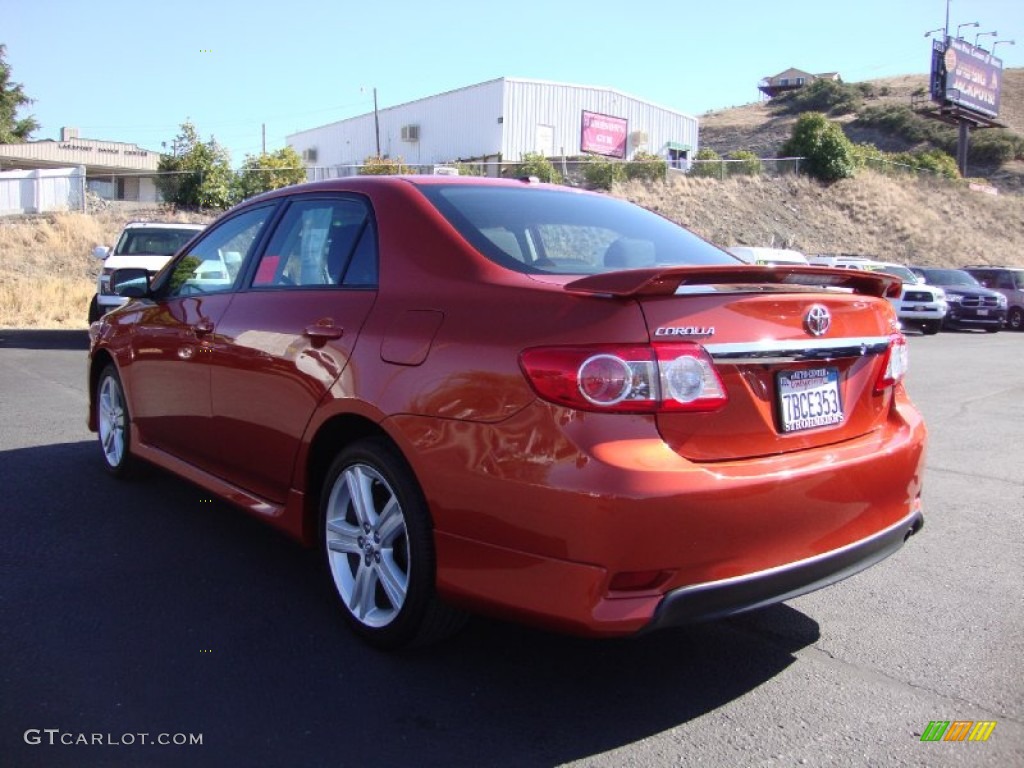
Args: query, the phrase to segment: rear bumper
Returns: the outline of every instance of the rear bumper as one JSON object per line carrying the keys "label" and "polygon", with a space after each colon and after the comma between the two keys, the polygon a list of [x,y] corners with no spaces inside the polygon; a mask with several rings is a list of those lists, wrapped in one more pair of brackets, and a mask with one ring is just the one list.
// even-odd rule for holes
{"label": "rear bumper", "polygon": [[667,594],[656,611],[648,630],[721,618],[784,601],[836,583],[872,566],[899,550],[905,541],[923,527],[924,521],[921,511],[917,508],[903,520],[871,537],[830,552],[798,562],[734,578],[683,587]]}
{"label": "rear bumper", "polygon": [[[609,443],[596,441],[603,432],[593,417],[573,424],[595,440],[584,453],[538,428],[549,421],[527,412],[501,426],[430,422],[407,416],[403,427],[417,425],[432,447],[409,450],[406,455],[430,461],[416,470],[434,517],[438,590],[442,597],[478,611],[576,634],[613,636],[633,634],[651,628],[714,618],[777,602],[840,581],[893,553],[921,523],[920,497],[926,435],[924,424],[912,406],[904,402],[883,429],[844,443],[774,457],[699,465],[683,460],[659,439],[642,439],[644,420],[633,421],[634,439]],[[509,427],[521,419],[520,439]]]}

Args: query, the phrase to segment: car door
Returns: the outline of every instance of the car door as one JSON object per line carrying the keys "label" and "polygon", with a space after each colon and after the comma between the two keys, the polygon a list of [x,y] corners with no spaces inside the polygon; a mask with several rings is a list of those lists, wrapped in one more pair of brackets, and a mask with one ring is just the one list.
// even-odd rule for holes
{"label": "car door", "polygon": [[136,321],[131,342],[132,354],[128,374],[134,420],[143,442],[191,463],[203,466],[217,436],[211,432],[210,372],[218,323],[231,301],[240,276],[240,261],[253,247],[276,206],[265,205],[245,210],[218,223],[190,248],[171,263],[155,280],[153,301],[139,304],[140,317]]}
{"label": "car door", "polygon": [[[336,194],[298,197],[289,200],[261,254],[248,272],[247,289],[239,291],[219,322],[212,374],[213,424],[222,450],[216,460],[216,472],[229,481],[271,501],[283,502],[288,490],[299,445],[314,410],[345,371],[362,326],[376,297],[377,253],[375,228],[370,206],[363,197]],[[351,391],[348,385],[340,384],[340,391]]]}

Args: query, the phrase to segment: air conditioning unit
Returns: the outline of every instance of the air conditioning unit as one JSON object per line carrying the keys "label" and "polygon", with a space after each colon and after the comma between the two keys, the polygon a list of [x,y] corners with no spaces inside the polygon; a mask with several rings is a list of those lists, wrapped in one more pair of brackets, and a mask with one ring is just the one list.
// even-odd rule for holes
{"label": "air conditioning unit", "polygon": [[420,126],[418,125],[406,125],[401,127],[401,140],[408,142],[419,142]]}
{"label": "air conditioning unit", "polygon": [[317,148],[313,147],[304,150],[302,154],[302,158],[304,162],[311,163],[315,163],[318,158],[318,153]]}

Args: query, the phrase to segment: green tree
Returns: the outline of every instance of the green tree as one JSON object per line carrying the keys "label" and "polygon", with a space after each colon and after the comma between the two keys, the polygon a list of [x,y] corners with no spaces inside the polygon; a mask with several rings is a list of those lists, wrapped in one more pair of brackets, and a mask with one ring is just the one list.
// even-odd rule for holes
{"label": "green tree", "polygon": [[854,147],[839,125],[828,120],[823,114],[815,112],[806,112],[798,118],[791,137],[781,149],[783,156],[805,158],[800,167],[810,175],[823,181],[829,182],[853,176],[855,167]]}
{"label": "green tree", "polygon": [[307,181],[307,173],[300,156],[292,147],[285,147],[275,152],[246,156],[246,160],[236,174],[234,180],[233,197],[237,202],[264,192]]}
{"label": "green tree", "polygon": [[187,121],[181,125],[181,131],[175,139],[173,153],[161,155],[158,167],[160,174],[157,183],[164,200],[180,206],[202,208],[227,208],[233,199],[234,175],[230,167],[229,153],[212,138],[207,142],[202,142],[194,125]]}
{"label": "green tree", "polygon": [[40,125],[33,116],[17,119],[18,108],[31,104],[34,100],[25,95],[22,84],[11,82],[11,66],[5,62],[6,46],[0,43],[0,144],[17,143],[27,141],[33,132],[39,129]]}

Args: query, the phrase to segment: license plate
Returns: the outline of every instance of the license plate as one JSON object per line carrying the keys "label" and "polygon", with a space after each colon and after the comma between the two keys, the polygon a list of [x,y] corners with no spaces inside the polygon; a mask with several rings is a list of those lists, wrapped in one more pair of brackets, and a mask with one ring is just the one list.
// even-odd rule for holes
{"label": "license plate", "polygon": [[926,306],[922,305],[918,305],[913,308],[913,311],[921,312],[929,310]]}
{"label": "license plate", "polygon": [[977,311],[977,315],[980,316],[986,316],[990,313],[988,309],[978,309]]}
{"label": "license plate", "polygon": [[838,368],[825,367],[801,370],[781,371],[777,374],[777,395],[782,432],[786,433],[841,424],[844,417],[838,382]]}

